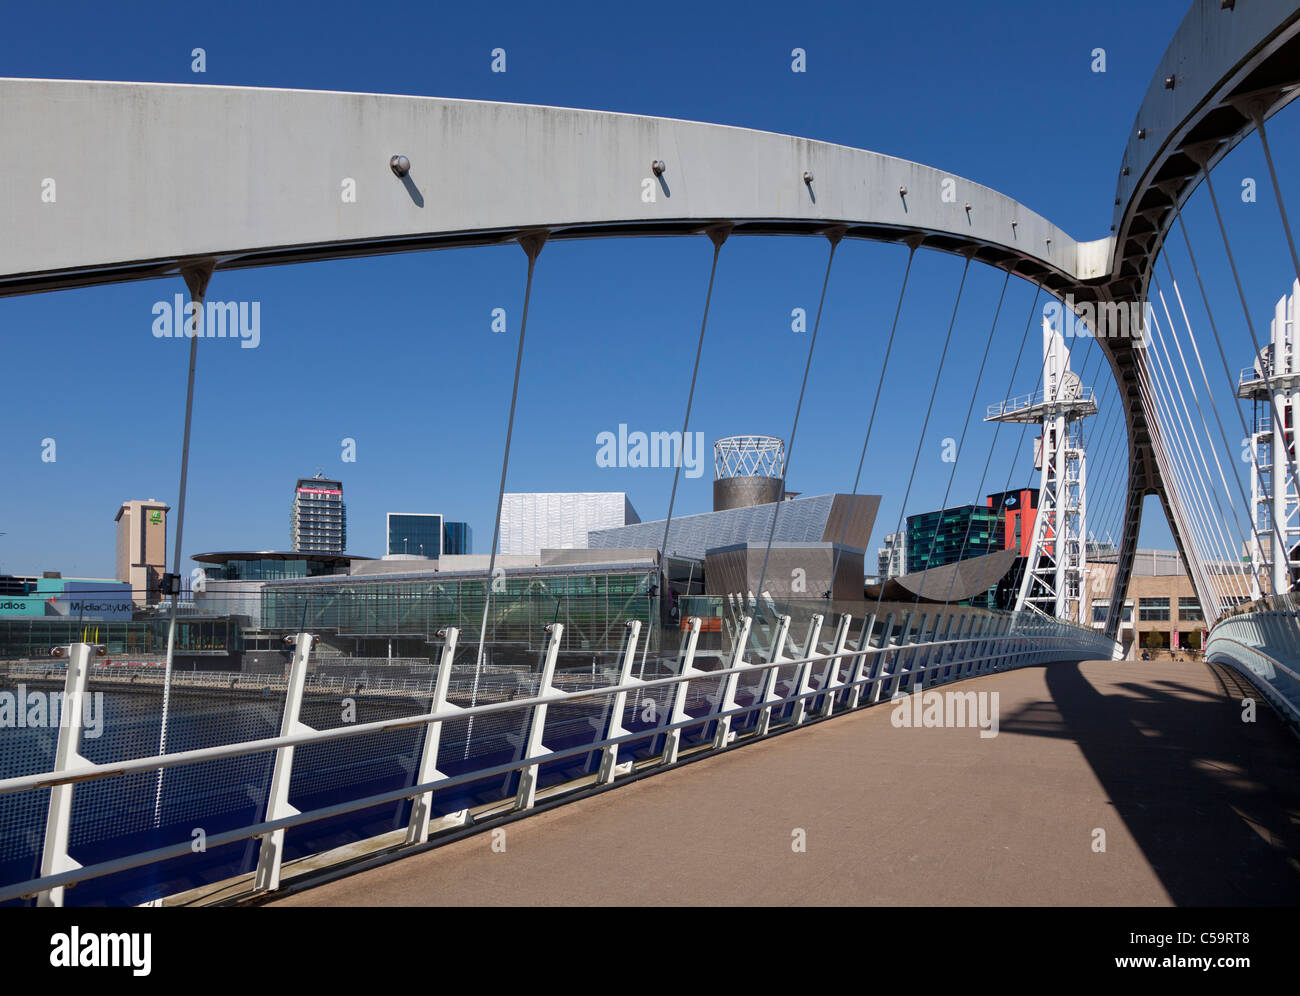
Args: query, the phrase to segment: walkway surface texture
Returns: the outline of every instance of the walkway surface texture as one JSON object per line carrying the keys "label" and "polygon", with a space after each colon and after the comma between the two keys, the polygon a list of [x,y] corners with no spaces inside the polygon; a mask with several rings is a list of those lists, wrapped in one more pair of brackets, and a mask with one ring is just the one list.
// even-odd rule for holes
{"label": "walkway surface texture", "polygon": [[1026,669],[943,686],[938,691],[998,692],[1000,725],[997,737],[981,738],[976,728],[898,728],[891,722],[894,706],[881,705],[690,764],[505,825],[504,842],[491,831],[284,897],[282,905],[640,904],[1090,904],[1113,905],[1296,904],[1300,895],[1300,745],[1261,700],[1255,723],[1244,722],[1241,699],[1252,693],[1227,671],[1198,663],[1087,662]]}

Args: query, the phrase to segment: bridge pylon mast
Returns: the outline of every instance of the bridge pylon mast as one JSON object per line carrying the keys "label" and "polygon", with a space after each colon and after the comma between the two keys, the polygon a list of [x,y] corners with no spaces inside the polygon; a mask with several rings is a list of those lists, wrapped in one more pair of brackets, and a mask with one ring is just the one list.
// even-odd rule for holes
{"label": "bridge pylon mast", "polygon": [[989,407],[985,421],[1040,424],[1042,433],[1035,443],[1035,464],[1040,473],[1039,500],[1032,541],[1017,597],[1016,609],[1032,608],[1055,618],[1083,622],[1081,596],[1087,564],[1086,487],[1086,453],[1082,431],[1083,419],[1098,414],[1095,395],[1071,369],[1063,335],[1045,318],[1043,324],[1042,388],[1037,393],[1013,398]]}
{"label": "bridge pylon mast", "polygon": [[[1254,402],[1250,441],[1253,459],[1251,465],[1253,534],[1248,546],[1252,564],[1252,597],[1289,592],[1300,573],[1300,493],[1287,465],[1296,459],[1297,426],[1300,422],[1300,333],[1297,329],[1297,306],[1300,301],[1300,280],[1294,282],[1291,296],[1284,295],[1276,302],[1269,343],[1252,366],[1240,372],[1237,397]],[[1259,578],[1268,578],[1269,593],[1260,590]],[[1280,538],[1284,548],[1280,552],[1275,549]]]}

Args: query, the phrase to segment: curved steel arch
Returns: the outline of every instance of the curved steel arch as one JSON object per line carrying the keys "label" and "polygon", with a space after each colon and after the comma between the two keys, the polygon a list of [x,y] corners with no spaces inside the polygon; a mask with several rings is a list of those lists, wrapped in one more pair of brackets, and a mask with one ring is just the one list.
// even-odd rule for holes
{"label": "curved steel arch", "polygon": [[[1082,244],[1004,194],[933,168],[876,153],[775,134],[694,122],[539,106],[331,92],[46,80],[0,80],[0,173],[10,184],[0,208],[0,296],[163,276],[209,261],[221,269],[512,241],[530,230],[547,229],[550,238],[694,233],[725,220],[740,234],[812,234],[842,225],[847,236],[899,242],[915,236],[923,246],[967,254],[1081,301],[1141,300],[1167,225],[1196,184],[1195,163],[1213,164],[1250,130],[1250,100],[1269,113],[1295,96],[1300,67],[1300,11],[1285,0],[1252,0],[1238,9],[1222,0],[1196,0],[1168,48],[1143,102],[1121,171],[1114,236]],[[1106,635],[1114,636],[1131,571],[1143,496],[1159,494],[1186,564],[1189,550],[1151,456],[1151,436],[1137,387],[1142,355],[1129,340],[1099,339],[1125,402],[1131,464],[1124,537]],[[399,180],[388,167],[391,155],[407,155],[411,174]],[[1197,586],[1210,622],[1219,610]],[[355,183],[356,202],[344,201],[342,184]],[[51,179],[57,192],[52,203],[41,197]]]}
{"label": "curved steel arch", "polygon": [[[1114,205],[1113,248],[1108,277],[1095,285],[1084,300],[1145,302],[1154,264],[1172,223],[1205,174],[1255,128],[1255,117],[1268,118],[1300,94],[1300,6],[1293,0],[1252,0],[1238,4],[1215,0],[1195,0],[1179,27],[1154,73],[1137,113],[1121,163]],[[1130,339],[1101,339],[1125,404],[1130,444],[1130,471],[1122,545],[1105,633],[1114,639],[1132,570],[1143,498],[1157,494],[1210,625],[1222,614],[1216,597],[1196,574],[1195,548],[1184,534],[1154,462],[1151,436],[1162,428],[1149,425],[1142,407],[1139,378],[1146,356]]]}
{"label": "curved steel arch", "polygon": [[[1109,243],[1081,245],[1049,221],[989,187],[919,164],[864,150],[752,130],[686,121],[552,107],[419,97],[209,86],[0,79],[0,173],[8,182],[9,196],[0,203],[0,296],[175,274],[184,262],[208,257],[221,269],[510,241],[528,230],[547,229],[550,238],[687,234],[724,220],[739,234],[809,234],[844,225],[847,236],[898,241],[917,233],[932,248],[967,253],[1060,292],[1106,271]],[[406,179],[395,177],[389,158],[401,154],[411,163]],[[55,180],[55,202],[41,200],[46,177]],[[343,201],[345,181],[355,183],[355,203]]]}

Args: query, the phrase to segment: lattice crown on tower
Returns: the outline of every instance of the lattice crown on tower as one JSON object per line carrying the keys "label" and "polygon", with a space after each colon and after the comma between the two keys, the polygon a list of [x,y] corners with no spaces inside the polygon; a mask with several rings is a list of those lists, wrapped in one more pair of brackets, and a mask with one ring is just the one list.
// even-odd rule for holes
{"label": "lattice crown on tower", "polygon": [[738,477],[759,477],[782,478],[785,454],[784,441],[777,437],[754,435],[737,435],[716,440],[714,445],[715,467],[715,479],[720,480]]}

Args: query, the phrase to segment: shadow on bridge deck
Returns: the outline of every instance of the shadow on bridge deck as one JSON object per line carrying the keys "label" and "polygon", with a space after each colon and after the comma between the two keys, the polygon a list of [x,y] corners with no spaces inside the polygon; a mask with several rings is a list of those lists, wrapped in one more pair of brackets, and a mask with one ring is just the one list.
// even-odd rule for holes
{"label": "shadow on bridge deck", "polygon": [[[940,689],[999,693],[1000,735],[983,740],[976,729],[895,729],[888,705],[815,725],[534,815],[504,827],[505,851],[493,850],[494,833],[485,833],[283,897],[282,905],[611,904],[864,904],[1203,905],[1296,904],[1300,895],[1300,746],[1262,702],[1256,724],[1242,723],[1241,692],[1229,676],[1199,663],[1085,662],[997,674]],[[792,848],[798,830],[806,834],[806,852]],[[1105,852],[1094,851],[1097,830],[1105,831]]]}

